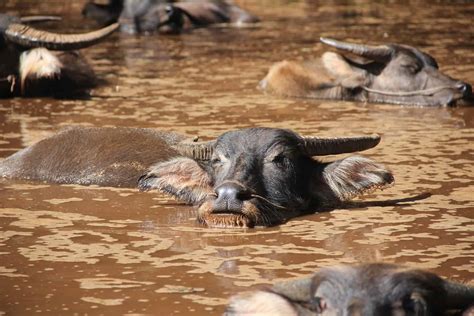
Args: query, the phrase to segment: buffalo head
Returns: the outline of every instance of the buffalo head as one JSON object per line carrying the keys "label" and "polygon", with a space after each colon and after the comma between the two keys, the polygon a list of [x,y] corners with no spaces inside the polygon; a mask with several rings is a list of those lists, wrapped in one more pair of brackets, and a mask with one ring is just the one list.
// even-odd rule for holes
{"label": "buffalo head", "polygon": [[198,1],[178,1],[174,2],[166,0],[112,0],[106,5],[96,4],[92,2],[86,4],[83,10],[83,15],[93,18],[103,25],[115,21],[119,21],[122,32],[131,33],[151,33],[157,31],[164,33],[178,33],[186,29],[205,26],[210,24],[221,23],[246,23],[259,21],[257,18],[231,2],[206,0]]}
{"label": "buffalo head", "polygon": [[466,83],[452,78],[439,71],[437,63],[433,57],[411,46],[394,44],[377,46],[363,45],[337,41],[332,39],[321,38],[322,42],[343,52],[351,53],[357,57],[353,57],[333,52],[326,52],[319,60],[303,64],[284,61],[273,65],[265,78],[261,81],[260,86],[263,90],[282,95],[304,97],[361,101],[414,105],[451,105],[462,99],[469,100],[472,94],[471,86]]}
{"label": "buffalo head", "polygon": [[407,315],[426,316],[445,315],[450,311],[466,311],[463,315],[467,315],[474,310],[474,306],[469,307],[474,301],[474,288],[445,280],[432,273],[422,270],[407,268],[389,264],[376,263],[357,266],[342,265],[323,269],[310,278],[296,280],[279,283],[269,289],[248,293],[233,297],[225,314],[229,316],[248,315],[296,316],[311,315],[340,315],[357,316],[361,315],[384,316],[400,316]]}
{"label": "buffalo head", "polygon": [[179,143],[178,149],[184,157],[180,157],[156,164],[139,181],[139,186],[142,190],[157,189],[169,193],[186,202],[198,205],[198,220],[212,227],[239,227],[268,226],[281,223],[291,217],[312,211],[316,208],[326,205],[334,205],[370,190],[383,187],[393,182],[393,176],[384,166],[366,158],[354,156],[328,163],[319,162],[312,157],[317,156],[347,153],[368,149],[378,145],[380,136],[370,136],[346,138],[331,138],[303,137],[289,130],[266,128],[250,128],[225,133],[213,141],[198,143]]}
{"label": "buffalo head", "polygon": [[72,50],[88,47],[100,41],[117,29],[118,25],[114,24],[99,30],[82,34],[60,34],[37,30],[24,23],[28,22],[54,19],[54,17],[34,17],[20,18],[0,13],[0,55],[1,59],[0,70],[0,97],[10,96],[20,92],[24,94],[49,94],[54,84],[59,85],[61,92],[67,92],[67,87],[72,89],[92,86],[95,79],[92,70],[77,52],[72,52]]}

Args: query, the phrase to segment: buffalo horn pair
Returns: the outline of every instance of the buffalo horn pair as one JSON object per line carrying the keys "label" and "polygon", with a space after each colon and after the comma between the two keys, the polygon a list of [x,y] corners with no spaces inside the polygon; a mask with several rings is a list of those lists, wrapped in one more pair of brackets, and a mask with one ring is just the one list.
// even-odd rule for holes
{"label": "buffalo horn pair", "polygon": [[[318,156],[340,154],[366,150],[375,147],[380,141],[380,135],[371,135],[369,136],[346,137],[338,138],[306,137],[301,137],[301,143],[304,153],[309,156]],[[183,141],[177,145],[178,151],[183,155],[198,160],[210,160],[212,155],[215,141],[199,142],[193,142]]]}

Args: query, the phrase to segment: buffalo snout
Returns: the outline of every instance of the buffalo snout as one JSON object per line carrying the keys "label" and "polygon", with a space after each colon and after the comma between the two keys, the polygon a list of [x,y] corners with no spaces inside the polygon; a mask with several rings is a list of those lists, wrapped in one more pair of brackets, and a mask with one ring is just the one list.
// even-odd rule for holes
{"label": "buffalo snout", "polygon": [[468,97],[472,95],[472,88],[470,84],[461,81],[456,84],[456,88],[458,89],[461,94],[462,92],[463,97]]}
{"label": "buffalo snout", "polygon": [[217,197],[213,205],[212,213],[233,212],[240,212],[243,206],[243,202],[251,197],[250,192],[245,187],[240,184],[233,182],[225,182],[217,187],[215,190]]}

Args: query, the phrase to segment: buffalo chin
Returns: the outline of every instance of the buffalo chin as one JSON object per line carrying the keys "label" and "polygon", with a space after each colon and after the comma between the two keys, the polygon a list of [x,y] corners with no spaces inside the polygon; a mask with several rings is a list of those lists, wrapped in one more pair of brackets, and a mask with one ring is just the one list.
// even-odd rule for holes
{"label": "buffalo chin", "polygon": [[225,211],[214,212],[213,207],[214,200],[208,200],[201,205],[198,210],[198,221],[206,226],[214,228],[252,228],[259,223],[260,211],[254,204],[248,201],[244,201],[242,204],[242,208],[239,212],[233,211],[223,212]]}
{"label": "buffalo chin", "polygon": [[452,106],[461,104],[463,101],[463,97],[455,92],[449,91],[444,91],[430,96],[415,96],[417,97],[409,96],[396,97],[390,96],[386,96],[378,94],[373,94],[369,96],[370,102],[380,103],[384,103],[402,105],[425,106]]}

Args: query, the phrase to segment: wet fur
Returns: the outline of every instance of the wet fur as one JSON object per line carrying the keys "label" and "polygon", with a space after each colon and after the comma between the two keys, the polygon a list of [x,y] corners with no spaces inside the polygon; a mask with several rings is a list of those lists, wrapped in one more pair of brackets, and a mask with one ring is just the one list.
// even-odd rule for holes
{"label": "wet fur", "polygon": [[[81,96],[87,93],[89,89],[95,87],[98,83],[95,73],[82,55],[75,51],[67,51],[61,52],[51,51],[44,48],[37,48],[21,52],[13,47],[1,49],[0,56],[7,58],[8,64],[0,70],[0,97],[27,96],[45,96],[68,97]],[[5,80],[10,77],[12,80]]]}
{"label": "wet fur", "polygon": [[170,132],[163,132],[150,129],[110,128],[90,128],[78,127],[68,129],[22,150],[0,162],[0,176],[8,178],[15,178],[56,183],[75,183],[85,185],[93,185],[124,187],[136,187],[140,176],[145,173],[152,164],[160,160],[167,160],[180,154],[171,146],[186,137]]}
{"label": "wet fur", "polygon": [[229,316],[248,315],[258,314],[262,315],[278,315],[279,310],[285,311],[290,315],[398,315],[414,315],[427,316],[444,315],[448,312],[463,310],[466,316],[474,307],[474,288],[445,280],[430,272],[390,264],[374,263],[355,266],[342,265],[322,269],[311,277],[279,283],[270,288],[235,296],[231,298],[225,314]]}
{"label": "wet fur", "polygon": [[25,52],[21,54],[20,59],[20,66],[19,73],[20,71],[21,85],[23,91],[25,88],[25,82],[28,78],[28,80],[50,79],[59,78],[61,73],[61,69],[63,65],[59,59],[51,52],[44,48],[37,48]]}
{"label": "wet fur", "polygon": [[317,191],[320,199],[325,204],[331,204],[337,201],[342,202],[361,195],[378,189],[382,189],[393,184],[394,180],[393,175],[382,165],[362,156],[353,156],[330,163],[325,166],[322,175],[323,179],[323,184],[326,185],[326,192],[321,188]]}
{"label": "wet fur", "polygon": [[181,157],[156,164],[149,168],[148,173],[139,179],[139,188],[144,191],[152,189],[157,189],[172,195],[178,199],[190,204],[201,204],[213,191],[210,178],[203,168],[195,161],[189,158]]}
{"label": "wet fur", "polygon": [[50,51],[44,48],[37,48],[23,52],[20,58],[19,74],[21,86],[21,95],[34,96],[52,95],[61,97],[65,97],[83,94],[88,90],[96,86],[98,81],[93,70],[81,54],[76,51],[64,51],[56,52]]}

